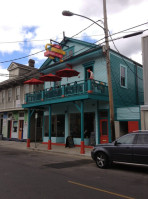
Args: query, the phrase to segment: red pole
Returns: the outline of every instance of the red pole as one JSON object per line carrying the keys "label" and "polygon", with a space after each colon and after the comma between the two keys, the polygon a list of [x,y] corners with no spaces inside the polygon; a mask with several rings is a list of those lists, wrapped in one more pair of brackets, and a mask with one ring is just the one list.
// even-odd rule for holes
{"label": "red pole", "polygon": [[51,150],[51,140],[48,140],[48,150]]}
{"label": "red pole", "polygon": [[84,141],[81,141],[81,149],[80,153],[83,154],[85,154]]}
{"label": "red pole", "polygon": [[31,147],[30,146],[30,139],[27,139],[27,148]]}

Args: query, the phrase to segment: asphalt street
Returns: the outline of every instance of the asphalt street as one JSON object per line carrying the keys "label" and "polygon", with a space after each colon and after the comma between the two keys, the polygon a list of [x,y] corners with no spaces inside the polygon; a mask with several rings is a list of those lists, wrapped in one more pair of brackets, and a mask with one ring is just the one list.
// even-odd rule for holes
{"label": "asphalt street", "polygon": [[115,165],[109,169],[99,169],[91,159],[87,157],[82,157],[74,155],[51,153],[50,154],[33,151],[11,149],[0,145],[0,199],[63,199],[83,199],[81,198],[90,199],[121,199],[148,199],[148,167],[139,167],[123,165]]}

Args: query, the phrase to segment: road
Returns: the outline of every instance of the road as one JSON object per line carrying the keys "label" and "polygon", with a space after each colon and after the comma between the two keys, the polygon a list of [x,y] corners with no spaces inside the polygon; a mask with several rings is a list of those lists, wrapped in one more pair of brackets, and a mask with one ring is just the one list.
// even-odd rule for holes
{"label": "road", "polygon": [[12,149],[4,147],[0,147],[0,199],[83,199],[81,198],[90,199],[138,199],[148,199],[148,168],[123,165],[116,165],[109,169],[99,169],[91,159],[89,158],[78,156],[72,156],[64,154],[60,155],[52,153],[44,153],[32,151],[24,151]]}

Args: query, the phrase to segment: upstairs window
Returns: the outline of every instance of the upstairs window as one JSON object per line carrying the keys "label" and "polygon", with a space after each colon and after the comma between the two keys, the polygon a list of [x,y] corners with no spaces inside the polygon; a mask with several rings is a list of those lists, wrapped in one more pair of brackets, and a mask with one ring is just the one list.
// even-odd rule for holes
{"label": "upstairs window", "polygon": [[121,65],[120,68],[120,83],[121,87],[127,88],[127,68],[126,67]]}
{"label": "upstairs window", "polygon": [[8,102],[11,102],[12,100],[12,89],[10,89],[12,88],[8,89]]}
{"label": "upstairs window", "polygon": [[3,89],[2,94],[2,103],[4,103],[5,99],[5,91]]}
{"label": "upstairs window", "polygon": [[25,84],[27,85],[24,85],[24,94],[25,94],[29,93],[29,85]]}
{"label": "upstairs window", "polygon": [[20,86],[18,87],[16,87],[16,100],[19,100],[20,98]]}

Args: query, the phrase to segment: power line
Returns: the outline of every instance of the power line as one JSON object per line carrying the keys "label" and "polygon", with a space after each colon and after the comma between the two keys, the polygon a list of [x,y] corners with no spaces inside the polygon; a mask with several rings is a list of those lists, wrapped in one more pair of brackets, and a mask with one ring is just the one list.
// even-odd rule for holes
{"label": "power line", "polygon": [[[32,54],[22,57],[10,60],[8,60],[1,62],[0,63],[3,63],[10,62],[18,60],[29,57],[31,56],[45,51],[46,50],[42,50],[38,52],[37,52],[33,54]],[[120,31],[111,35],[111,36],[119,33],[124,32],[131,29],[141,26],[142,26],[148,23],[148,22],[141,24],[127,29]],[[93,23],[87,27],[79,32],[79,33],[75,34],[77,35],[81,32],[84,30],[85,30],[93,25],[95,23]],[[92,47],[88,49],[85,51],[83,51],[83,53],[88,51],[92,49],[97,47],[99,45],[94,46],[96,47]],[[85,47],[75,52],[76,53],[77,53],[87,48],[88,47]],[[124,37],[120,37],[120,38],[111,39],[111,41],[123,38]],[[101,39],[93,43],[94,44],[95,44],[100,41],[104,39],[104,38]],[[103,41],[100,45],[104,43]],[[73,38],[75,36],[74,34]]]}
{"label": "power line", "polygon": [[40,51],[39,51],[35,53],[22,57],[10,60],[8,60],[1,62],[0,63],[4,63],[11,62],[22,59],[26,58],[31,56],[45,51],[46,50],[42,50]]}
{"label": "power line", "polygon": [[[44,51],[44,50],[37,52],[33,54],[32,54],[22,57],[14,59],[8,60],[1,62],[0,63],[3,63],[10,62],[18,60],[29,57],[33,55],[37,54]],[[116,33],[112,34],[112,36],[120,33],[134,28],[142,26],[147,24],[148,22],[141,24],[127,29],[120,31]],[[93,23],[84,29],[80,31],[80,32],[73,36],[71,38],[77,35],[86,29],[92,26],[94,23]],[[99,40],[95,42],[94,43],[94,44],[104,39],[105,38],[103,38]],[[83,47],[82,51],[84,49]]]}
{"label": "power line", "polygon": [[[127,65],[129,69],[135,74],[137,78],[143,81],[143,79],[139,77],[138,76],[130,67],[126,61],[125,62],[125,58],[124,60],[122,56],[121,57],[121,58],[124,62],[126,65],[126,67]],[[113,41],[111,34],[110,36],[110,32],[109,31],[109,35],[114,46],[117,51],[120,55],[123,55],[119,52],[119,51],[115,44],[114,39]]]}

